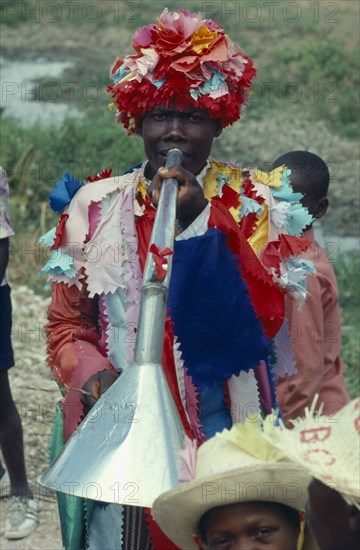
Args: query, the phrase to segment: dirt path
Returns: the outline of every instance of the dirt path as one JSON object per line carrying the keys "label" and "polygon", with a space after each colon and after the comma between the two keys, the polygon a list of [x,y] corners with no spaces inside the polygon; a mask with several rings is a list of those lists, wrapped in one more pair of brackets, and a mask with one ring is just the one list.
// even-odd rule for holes
{"label": "dirt path", "polygon": [[16,549],[21,550],[58,550],[62,548],[60,530],[55,496],[37,484],[36,479],[44,470],[48,463],[48,448],[55,405],[60,395],[55,382],[50,377],[49,371],[44,362],[45,352],[45,341],[42,328],[45,322],[46,316],[47,300],[34,294],[28,287],[13,287],[12,295],[13,311],[13,342],[16,364],[10,371],[11,386],[23,424],[26,463],[29,482],[38,501],[39,511],[39,524],[35,532],[27,538],[16,541],[9,541],[3,537],[3,529],[7,507],[7,499],[0,499],[0,550]]}

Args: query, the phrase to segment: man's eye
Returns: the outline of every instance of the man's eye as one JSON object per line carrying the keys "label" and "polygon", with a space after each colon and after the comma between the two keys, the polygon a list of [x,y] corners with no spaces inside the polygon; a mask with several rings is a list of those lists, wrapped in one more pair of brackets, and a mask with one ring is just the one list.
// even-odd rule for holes
{"label": "man's eye", "polygon": [[152,116],[154,120],[161,121],[165,120],[166,118],[166,114],[162,113],[154,113]]}
{"label": "man's eye", "polygon": [[225,550],[231,547],[231,540],[227,537],[223,537],[216,540],[211,543],[210,548],[211,550],[215,550],[219,549],[221,550]]}
{"label": "man's eye", "polygon": [[193,115],[189,115],[189,120],[193,122],[197,122],[201,120],[201,117],[197,115],[191,114]]}
{"label": "man's eye", "polygon": [[253,535],[256,540],[263,538],[266,538],[270,536],[274,533],[275,529],[268,527],[261,527],[263,528],[259,528],[254,531]]}

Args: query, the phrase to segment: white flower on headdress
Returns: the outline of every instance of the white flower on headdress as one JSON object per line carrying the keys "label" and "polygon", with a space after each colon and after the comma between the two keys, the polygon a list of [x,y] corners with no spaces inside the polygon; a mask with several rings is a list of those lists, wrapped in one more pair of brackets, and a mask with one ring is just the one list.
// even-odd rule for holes
{"label": "white flower on headdress", "polygon": [[[129,56],[126,61],[126,65],[129,70],[137,73],[137,78],[140,82],[143,77],[150,77],[151,73],[156,66],[159,60],[159,56],[157,52],[152,48],[142,48],[141,51],[144,55],[142,57],[135,59]],[[148,79],[151,80],[151,78]]]}

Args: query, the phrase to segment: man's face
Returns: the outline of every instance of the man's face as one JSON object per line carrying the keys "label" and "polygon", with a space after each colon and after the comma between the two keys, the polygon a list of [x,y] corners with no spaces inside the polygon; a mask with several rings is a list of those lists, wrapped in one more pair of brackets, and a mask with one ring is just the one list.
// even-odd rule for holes
{"label": "man's face", "polygon": [[313,478],[308,488],[309,498],[307,505],[306,514],[311,529],[321,550],[340,550],[345,549],[350,550],[359,547],[355,543],[355,534],[350,531],[350,524],[349,507],[338,492]]}
{"label": "man's face", "polygon": [[207,519],[205,528],[206,534],[205,540],[201,540],[201,550],[207,550],[260,550],[264,549],[279,550],[296,550],[298,534],[298,530],[278,507],[269,502],[247,502],[218,507],[211,510]]}
{"label": "man's face", "polygon": [[183,154],[182,167],[193,174],[199,173],[210,154],[214,137],[218,137],[221,133],[221,127],[219,121],[211,120],[206,110],[192,109],[181,111],[159,107],[147,112],[142,120],[139,131],[143,139],[145,153],[152,168],[151,178],[160,166],[165,166],[167,151],[172,148],[179,148]]}

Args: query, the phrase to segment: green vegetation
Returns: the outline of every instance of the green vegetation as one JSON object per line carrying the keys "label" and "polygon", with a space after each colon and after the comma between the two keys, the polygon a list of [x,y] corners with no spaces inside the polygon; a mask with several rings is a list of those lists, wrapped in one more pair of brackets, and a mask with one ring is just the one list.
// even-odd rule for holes
{"label": "green vegetation", "polygon": [[360,350],[359,327],[360,305],[360,266],[358,254],[354,253],[348,257],[341,257],[334,263],[334,267],[338,282],[342,322],[342,358],[346,367],[345,374],[347,384],[351,397],[355,397],[360,395],[360,371],[359,362]]}

